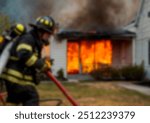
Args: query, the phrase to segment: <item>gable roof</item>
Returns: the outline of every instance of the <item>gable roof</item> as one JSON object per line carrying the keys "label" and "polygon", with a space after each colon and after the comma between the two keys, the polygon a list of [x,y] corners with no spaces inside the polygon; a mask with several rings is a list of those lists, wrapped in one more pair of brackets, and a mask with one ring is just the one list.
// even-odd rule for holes
{"label": "gable roof", "polygon": [[140,0],[140,6],[135,18],[133,18],[135,19],[130,22],[132,23],[130,23],[126,26],[123,28],[126,30],[136,33],[136,31],[139,25],[139,22],[141,18],[142,13],[144,9],[145,0]]}

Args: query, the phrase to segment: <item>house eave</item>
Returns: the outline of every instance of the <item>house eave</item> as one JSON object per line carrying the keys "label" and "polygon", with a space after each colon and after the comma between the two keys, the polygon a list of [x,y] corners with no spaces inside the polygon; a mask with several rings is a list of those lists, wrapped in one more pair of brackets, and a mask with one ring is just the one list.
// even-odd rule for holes
{"label": "house eave", "polygon": [[137,34],[128,30],[116,30],[114,31],[101,31],[91,32],[87,32],[71,31],[64,31],[57,34],[57,36],[60,40],[64,39],[71,40],[77,40],[88,39],[86,40],[95,39],[123,39],[121,38],[126,39],[131,39],[135,37],[136,35]]}

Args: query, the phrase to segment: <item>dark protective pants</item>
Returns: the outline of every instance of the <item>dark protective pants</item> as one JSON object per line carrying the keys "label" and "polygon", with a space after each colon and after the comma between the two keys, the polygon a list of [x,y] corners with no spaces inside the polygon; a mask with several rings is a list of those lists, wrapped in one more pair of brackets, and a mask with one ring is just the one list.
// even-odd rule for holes
{"label": "dark protective pants", "polygon": [[18,105],[22,104],[24,106],[39,106],[39,96],[37,91],[35,87],[33,86],[29,86],[31,85],[24,86],[17,84],[6,81],[5,81],[7,92],[8,93],[7,100],[8,103],[12,103]]}

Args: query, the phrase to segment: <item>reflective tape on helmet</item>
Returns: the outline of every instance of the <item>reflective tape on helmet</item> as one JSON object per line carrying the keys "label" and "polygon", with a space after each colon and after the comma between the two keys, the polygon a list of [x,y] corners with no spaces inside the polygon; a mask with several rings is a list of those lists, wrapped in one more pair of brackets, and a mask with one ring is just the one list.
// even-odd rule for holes
{"label": "reflective tape on helmet", "polygon": [[14,29],[14,31],[17,35],[21,35],[23,33],[19,31],[20,30]]}
{"label": "reflective tape on helmet", "polygon": [[48,26],[52,27],[53,25],[53,23],[47,20],[45,20],[44,23],[47,27]]}
{"label": "reflective tape on helmet", "polygon": [[19,45],[18,44],[17,51],[22,50],[24,49],[30,51],[31,53],[33,49],[32,48],[32,47],[28,44],[23,43]]}
{"label": "reflective tape on helmet", "polygon": [[14,30],[16,33],[16,34],[20,35],[24,33],[25,31],[25,27],[21,24],[17,24]]}
{"label": "reflective tape on helmet", "polygon": [[51,21],[49,24],[50,27],[53,27],[53,23]]}
{"label": "reflective tape on helmet", "polygon": [[44,19],[40,19],[40,21],[39,19],[40,23],[44,23]]}
{"label": "reflective tape on helmet", "polygon": [[37,59],[38,59],[36,55],[35,54],[33,55],[27,60],[26,65],[30,67],[31,66],[32,66],[36,63]]}
{"label": "reflective tape on helmet", "polygon": [[43,24],[48,25],[50,24],[48,20],[45,20],[45,23]]}

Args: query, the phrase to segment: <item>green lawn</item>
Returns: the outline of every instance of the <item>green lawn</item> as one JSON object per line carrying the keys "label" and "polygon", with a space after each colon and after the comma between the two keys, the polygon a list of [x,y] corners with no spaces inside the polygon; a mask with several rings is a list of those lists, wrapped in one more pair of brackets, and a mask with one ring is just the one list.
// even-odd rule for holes
{"label": "green lawn", "polygon": [[[116,83],[100,82],[95,82],[87,83],[83,82],[85,83],[63,83],[63,84],[67,89],[70,93],[76,100],[81,106],[150,106],[150,96],[147,96],[135,91],[128,90],[118,86]],[[42,83],[44,84],[40,84],[40,85],[38,88],[40,95],[41,99],[50,98],[61,98],[63,101],[63,106],[67,106],[71,105],[68,101],[63,95],[59,89],[52,83]],[[44,103],[41,103],[41,105],[54,105],[57,103],[55,102],[48,102]]]}
{"label": "green lawn", "polygon": [[[65,87],[81,106],[150,106],[150,96],[147,96],[138,92],[126,89],[123,88],[117,85],[116,82],[110,82],[112,83],[106,82],[87,82],[89,83],[83,82],[85,83],[63,83],[63,84]],[[53,98],[59,98],[63,100],[62,106],[68,106],[72,105],[70,103],[57,87],[56,85],[51,82],[46,82],[48,83],[42,83],[37,87],[40,95],[40,99]],[[40,105],[45,106],[53,106],[57,104],[57,102],[55,101],[46,101],[48,102],[44,102],[40,103]],[[0,101],[0,105],[2,105],[1,103]]]}

